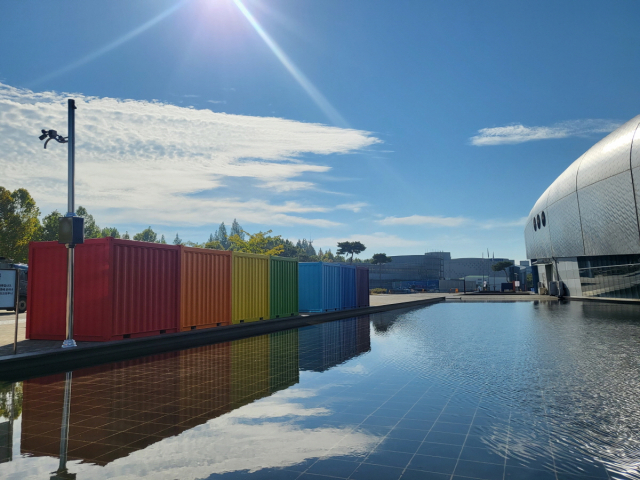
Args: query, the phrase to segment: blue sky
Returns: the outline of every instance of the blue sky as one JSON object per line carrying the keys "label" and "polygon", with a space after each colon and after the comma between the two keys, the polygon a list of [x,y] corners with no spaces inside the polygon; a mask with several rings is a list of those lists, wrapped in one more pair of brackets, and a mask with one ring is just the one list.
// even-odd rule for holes
{"label": "blue sky", "polygon": [[454,257],[477,256],[488,249],[497,256],[524,260],[523,220],[541,193],[573,160],[621,123],[637,115],[640,32],[637,27],[640,5],[636,2],[444,2],[227,0],[64,2],[64,7],[29,0],[4,4],[0,28],[0,148],[1,185],[9,188],[28,187],[44,213],[66,206],[66,149],[57,145],[44,151],[36,138],[41,127],[66,131],[65,99],[70,91],[78,101],[77,202],[94,214],[99,225],[137,232],[149,225],[171,239],[178,231],[183,239],[203,242],[222,220],[229,226],[234,217],[250,232],[269,229],[290,239],[311,238],[317,247],[333,247],[338,240],[357,239],[369,246],[363,257],[376,253],[406,254],[437,250],[451,251]]}

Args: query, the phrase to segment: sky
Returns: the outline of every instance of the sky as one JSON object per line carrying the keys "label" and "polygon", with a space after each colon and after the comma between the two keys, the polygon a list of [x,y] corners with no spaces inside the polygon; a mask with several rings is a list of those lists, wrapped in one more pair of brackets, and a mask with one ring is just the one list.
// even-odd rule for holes
{"label": "sky", "polygon": [[382,252],[392,255],[447,251],[455,258],[487,255],[524,261],[524,220],[540,195],[583,152],[622,123],[637,115],[640,42],[640,3],[633,1],[448,2],[432,1],[156,0],[93,2],[66,0],[62,5],[28,0],[4,3],[0,29],[0,187],[29,189],[43,215],[66,210],[66,146],[50,143],[46,151],[37,137],[43,127],[67,134],[66,99],[76,99],[76,203],[87,208],[101,227],[111,226],[133,234],[149,226],[167,238],[204,242],[223,220],[228,227],[235,218],[247,232],[271,230],[284,238],[313,240],[314,247],[335,250],[337,241],[358,240],[368,246],[361,259]]}

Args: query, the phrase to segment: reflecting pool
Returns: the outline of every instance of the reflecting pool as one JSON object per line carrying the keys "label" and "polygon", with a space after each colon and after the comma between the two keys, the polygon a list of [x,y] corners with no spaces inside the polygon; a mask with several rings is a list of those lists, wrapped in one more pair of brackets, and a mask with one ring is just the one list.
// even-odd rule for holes
{"label": "reflecting pool", "polygon": [[517,303],[444,303],[418,309],[388,312],[100,366],[0,386],[0,478],[155,479],[400,479],[611,479],[640,479],[640,306],[574,302],[564,303]]}

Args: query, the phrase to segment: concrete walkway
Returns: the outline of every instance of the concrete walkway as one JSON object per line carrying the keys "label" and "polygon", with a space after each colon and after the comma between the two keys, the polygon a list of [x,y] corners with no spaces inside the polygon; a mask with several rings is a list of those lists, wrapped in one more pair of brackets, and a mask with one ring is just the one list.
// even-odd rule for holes
{"label": "concrete walkway", "polygon": [[473,293],[466,294],[462,293],[453,294],[445,293],[413,293],[411,294],[387,294],[371,295],[370,300],[371,306],[386,305],[405,302],[432,298],[445,297],[448,302],[505,302],[528,301],[534,301],[557,302],[559,298],[545,295],[545,296],[534,294],[495,294],[481,295]]}

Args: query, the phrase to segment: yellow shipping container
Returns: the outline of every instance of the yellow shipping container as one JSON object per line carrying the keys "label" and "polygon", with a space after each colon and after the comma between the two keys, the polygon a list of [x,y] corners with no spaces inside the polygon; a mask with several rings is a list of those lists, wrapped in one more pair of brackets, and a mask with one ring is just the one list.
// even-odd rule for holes
{"label": "yellow shipping container", "polygon": [[233,252],[232,263],[232,323],[235,324],[266,319],[270,319],[269,290],[269,256]]}

